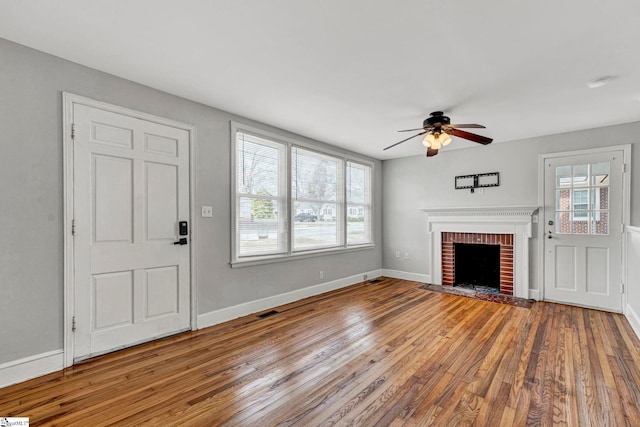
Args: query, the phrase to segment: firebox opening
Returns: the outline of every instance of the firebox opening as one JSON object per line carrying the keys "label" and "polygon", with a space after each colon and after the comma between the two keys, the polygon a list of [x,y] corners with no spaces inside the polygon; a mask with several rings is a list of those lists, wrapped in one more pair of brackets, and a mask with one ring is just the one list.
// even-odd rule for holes
{"label": "firebox opening", "polygon": [[500,286],[500,245],[456,243],[454,245],[454,286],[476,289],[485,287],[499,292]]}

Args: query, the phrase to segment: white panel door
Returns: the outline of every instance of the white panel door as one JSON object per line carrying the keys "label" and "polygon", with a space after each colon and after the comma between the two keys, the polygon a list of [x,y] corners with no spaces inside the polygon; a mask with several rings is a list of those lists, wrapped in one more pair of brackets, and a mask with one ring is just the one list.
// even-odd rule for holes
{"label": "white panel door", "polygon": [[173,244],[180,239],[178,228],[179,221],[188,221],[189,215],[189,131],[74,103],[74,203],[75,221],[74,252],[75,256],[74,289],[75,332],[74,361],[189,329],[190,325],[190,262],[188,245]]}
{"label": "white panel door", "polygon": [[621,283],[622,217],[622,201],[623,151],[553,158],[545,160],[545,179],[544,244],[545,260],[544,295],[547,300],[620,312],[622,307]]}

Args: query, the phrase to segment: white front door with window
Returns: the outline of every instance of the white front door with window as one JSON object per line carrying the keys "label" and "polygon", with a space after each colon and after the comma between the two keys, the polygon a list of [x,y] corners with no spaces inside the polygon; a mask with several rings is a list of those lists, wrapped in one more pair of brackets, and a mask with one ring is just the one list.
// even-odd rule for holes
{"label": "white front door with window", "polygon": [[623,174],[623,151],[606,152],[550,158],[545,159],[544,216],[544,299],[553,301],[619,312],[622,308],[621,277]]}
{"label": "white front door with window", "polygon": [[[89,106],[75,103],[72,108],[75,134],[73,145],[74,263],[74,314],[75,318],[74,361],[171,334],[190,328],[190,270],[189,235],[179,236],[179,222],[189,220],[189,131]],[[173,244],[184,238],[183,244]]]}

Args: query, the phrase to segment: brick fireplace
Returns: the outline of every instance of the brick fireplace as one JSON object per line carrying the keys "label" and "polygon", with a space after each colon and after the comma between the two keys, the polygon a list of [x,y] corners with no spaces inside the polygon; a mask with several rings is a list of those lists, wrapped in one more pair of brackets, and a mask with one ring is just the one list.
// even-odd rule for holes
{"label": "brick fireplace", "polygon": [[455,273],[456,261],[454,248],[455,244],[470,244],[493,245],[499,246],[499,293],[506,295],[514,295],[514,257],[513,246],[514,238],[513,234],[466,233],[443,232],[441,237],[442,281],[442,285],[451,286],[455,285]]}
{"label": "brick fireplace", "polygon": [[532,225],[537,219],[538,207],[518,207],[445,208],[422,209],[427,215],[428,232],[430,256],[430,271],[429,280],[432,285],[452,285],[455,278],[451,269],[456,259],[452,254],[455,243],[471,243],[496,244],[500,246],[500,293],[523,298],[535,298],[537,291],[529,292],[529,241],[532,237]]}

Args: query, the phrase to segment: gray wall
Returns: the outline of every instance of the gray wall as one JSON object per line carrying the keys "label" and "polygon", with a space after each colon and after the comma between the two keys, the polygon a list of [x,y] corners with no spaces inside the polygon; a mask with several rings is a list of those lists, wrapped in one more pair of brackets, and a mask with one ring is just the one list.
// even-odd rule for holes
{"label": "gray wall", "polygon": [[[383,268],[419,274],[430,275],[426,213],[419,210],[426,208],[492,206],[538,206],[538,164],[539,154],[594,148],[609,145],[632,144],[631,187],[637,189],[631,192],[631,225],[640,226],[640,196],[637,190],[640,186],[640,122],[633,123],[495,144],[486,146],[453,150],[442,150],[437,157],[428,159],[423,156],[410,157],[383,162],[383,242]],[[468,190],[454,190],[454,176],[496,171],[500,173],[500,187],[484,189],[484,193],[472,193]],[[530,243],[530,289],[538,289],[538,238],[533,238]],[[397,250],[401,251],[401,258],[394,257]],[[406,251],[411,255],[408,260],[403,257]],[[534,236],[538,233],[534,226]]]}
{"label": "gray wall", "polygon": [[[195,206],[210,205],[214,207],[214,218],[197,218],[197,257],[198,310],[200,314],[250,301],[381,268],[381,162],[376,162],[374,209],[376,248],[346,254],[321,256],[260,266],[231,269],[228,264],[230,257],[230,119],[261,126],[245,119],[82,66],[0,39],[0,124],[2,143],[0,165],[0,364],[49,351],[61,349],[63,345],[63,219],[62,90],[76,94],[191,124],[197,128],[196,189]],[[319,270],[325,271],[325,280],[319,280]]]}

